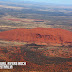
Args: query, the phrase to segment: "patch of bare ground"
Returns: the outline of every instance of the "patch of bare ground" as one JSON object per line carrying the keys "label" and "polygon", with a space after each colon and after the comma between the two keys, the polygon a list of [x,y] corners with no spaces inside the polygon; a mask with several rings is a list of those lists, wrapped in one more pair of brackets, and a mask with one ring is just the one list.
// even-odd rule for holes
{"label": "patch of bare ground", "polygon": [[0,46],[6,47],[7,46],[16,46],[25,45],[26,43],[27,42],[22,42],[14,41],[10,41],[0,40]]}

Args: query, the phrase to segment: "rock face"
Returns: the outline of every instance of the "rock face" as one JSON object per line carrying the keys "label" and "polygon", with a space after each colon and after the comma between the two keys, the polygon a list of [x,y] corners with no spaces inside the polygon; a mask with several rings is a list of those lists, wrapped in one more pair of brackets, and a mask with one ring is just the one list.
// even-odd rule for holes
{"label": "rock face", "polygon": [[30,43],[34,42],[32,43],[46,44],[72,44],[72,32],[62,29],[58,28],[40,28],[26,29],[21,28],[19,29],[15,29],[7,31],[1,32],[0,33],[0,39],[2,40],[6,40],[17,41],[28,42],[32,42]]}

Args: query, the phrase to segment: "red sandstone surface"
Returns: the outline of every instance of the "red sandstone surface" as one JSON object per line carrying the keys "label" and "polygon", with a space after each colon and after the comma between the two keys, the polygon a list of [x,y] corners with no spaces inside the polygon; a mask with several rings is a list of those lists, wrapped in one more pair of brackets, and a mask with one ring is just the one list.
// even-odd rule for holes
{"label": "red sandstone surface", "polygon": [[0,33],[0,39],[5,40],[18,41],[29,42],[38,43],[42,44],[40,43],[49,44],[71,44],[72,42],[72,32],[62,29],[58,28],[40,28],[26,29],[21,28],[19,29],[15,29],[7,31],[1,32]]}

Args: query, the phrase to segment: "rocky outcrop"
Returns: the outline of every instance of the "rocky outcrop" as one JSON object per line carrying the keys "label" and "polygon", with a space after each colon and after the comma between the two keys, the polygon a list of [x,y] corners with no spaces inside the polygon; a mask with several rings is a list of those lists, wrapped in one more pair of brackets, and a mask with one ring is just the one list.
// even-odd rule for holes
{"label": "rocky outcrop", "polygon": [[45,44],[54,44],[52,45],[57,44],[55,45],[59,44],[64,45],[62,44],[66,45],[65,44],[67,45],[68,42],[69,45],[72,44],[72,32],[62,29],[58,28],[37,28],[29,29],[25,29],[21,28],[23,29],[19,28],[21,29],[15,29],[7,31],[1,32],[0,33],[0,39],[3,40],[7,40],[16,41],[29,42],[33,43],[32,42],[34,43]]}

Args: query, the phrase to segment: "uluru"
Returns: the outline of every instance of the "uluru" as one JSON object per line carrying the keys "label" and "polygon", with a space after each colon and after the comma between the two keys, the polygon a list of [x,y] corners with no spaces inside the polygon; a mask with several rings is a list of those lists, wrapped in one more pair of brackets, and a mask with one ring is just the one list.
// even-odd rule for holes
{"label": "uluru", "polygon": [[64,29],[58,28],[34,28],[30,29],[18,28],[20,29],[15,29],[7,31],[0,32],[0,40],[14,41],[28,42],[31,43],[29,42],[33,43],[46,44],[72,44],[72,32]]}

